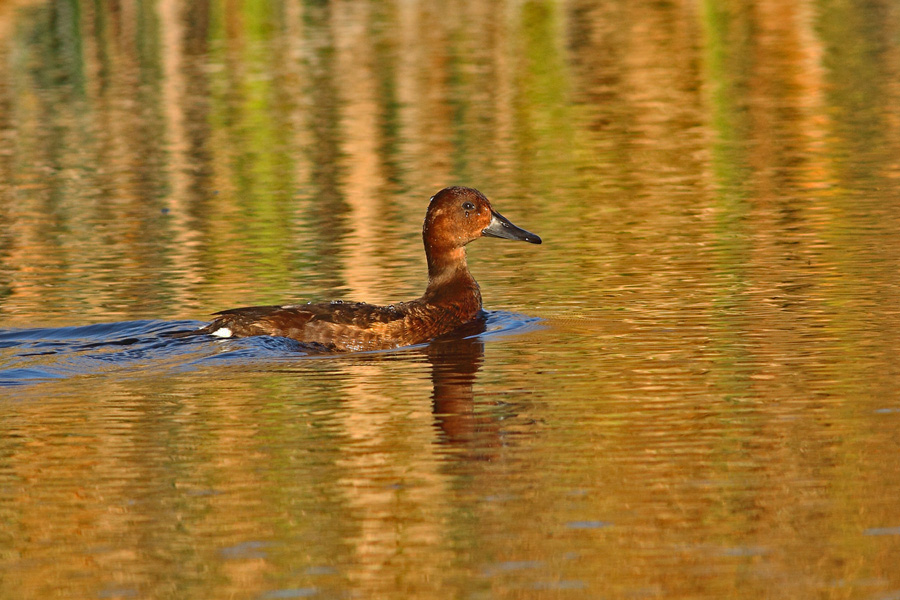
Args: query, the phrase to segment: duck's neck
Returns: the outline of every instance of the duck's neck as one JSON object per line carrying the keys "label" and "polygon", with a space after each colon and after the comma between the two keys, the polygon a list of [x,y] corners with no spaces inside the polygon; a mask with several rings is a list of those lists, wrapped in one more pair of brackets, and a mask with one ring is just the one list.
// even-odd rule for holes
{"label": "duck's neck", "polygon": [[480,309],[480,292],[477,284],[468,269],[465,248],[459,247],[438,252],[426,251],[428,263],[429,281],[424,297],[428,301],[434,302],[451,301],[455,302],[464,299],[468,302],[477,301]]}
{"label": "duck's neck", "polygon": [[468,272],[465,247],[458,247],[450,249],[439,249],[426,248],[426,256],[428,265],[429,281],[429,288],[435,283],[451,278],[459,271]]}

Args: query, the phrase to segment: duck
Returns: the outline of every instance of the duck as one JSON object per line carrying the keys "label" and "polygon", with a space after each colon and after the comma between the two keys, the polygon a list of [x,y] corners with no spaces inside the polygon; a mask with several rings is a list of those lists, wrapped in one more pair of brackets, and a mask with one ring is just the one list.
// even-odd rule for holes
{"label": "duck", "polygon": [[474,188],[456,186],[443,189],[430,198],[422,231],[428,270],[428,283],[422,297],[385,306],[338,300],[314,303],[243,307],[214,313],[212,322],[196,332],[220,338],[259,336],[279,336],[293,339],[311,349],[326,352],[351,352],[384,350],[425,343],[450,333],[483,316],[481,291],[467,265],[466,245],[483,236],[541,244],[541,237],[515,225],[495,210],[486,196]]}

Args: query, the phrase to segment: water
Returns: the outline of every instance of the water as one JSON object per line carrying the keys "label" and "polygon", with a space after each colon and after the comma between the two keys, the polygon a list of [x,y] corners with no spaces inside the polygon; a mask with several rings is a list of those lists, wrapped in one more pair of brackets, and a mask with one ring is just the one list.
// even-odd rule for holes
{"label": "water", "polygon": [[[502,4],[405,2],[192,2],[98,3],[23,1],[0,3],[0,520],[0,598],[854,598],[883,600],[900,596],[900,403],[896,349],[900,346],[899,65],[900,14],[891,3],[535,1]],[[199,326],[215,311],[239,306],[338,299],[390,303],[421,295],[426,271],[419,232],[428,197],[452,183],[478,187],[512,221],[544,238],[541,247],[485,238],[469,245],[469,263],[485,298],[485,331],[467,331],[432,344],[386,352],[322,356],[282,339],[173,339],[165,334]]]}
{"label": "water", "polygon": [[206,324],[198,321],[145,321],[123,322],[74,327],[0,330],[0,386],[16,386],[74,377],[107,374],[129,377],[135,374],[144,377],[149,371],[164,374],[178,373],[200,368],[206,364],[270,368],[280,361],[293,365],[300,359],[338,360],[397,353],[418,352],[428,355],[435,350],[442,351],[448,344],[481,347],[485,341],[540,328],[540,319],[499,311],[491,311],[467,326],[429,344],[405,347],[398,350],[355,353],[351,356],[336,355],[291,339],[265,336],[222,340],[206,335],[187,335]]}

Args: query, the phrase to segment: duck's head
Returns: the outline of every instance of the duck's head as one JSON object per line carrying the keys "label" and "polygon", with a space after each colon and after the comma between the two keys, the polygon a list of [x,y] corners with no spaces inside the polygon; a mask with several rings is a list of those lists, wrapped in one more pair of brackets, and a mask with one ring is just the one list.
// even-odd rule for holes
{"label": "duck's head", "polygon": [[488,199],[478,190],[465,187],[450,187],[442,190],[432,197],[426,215],[423,232],[426,249],[432,251],[438,248],[449,250],[463,247],[471,241],[484,236],[523,241],[540,245],[542,241],[540,237],[516,226],[493,209]]}

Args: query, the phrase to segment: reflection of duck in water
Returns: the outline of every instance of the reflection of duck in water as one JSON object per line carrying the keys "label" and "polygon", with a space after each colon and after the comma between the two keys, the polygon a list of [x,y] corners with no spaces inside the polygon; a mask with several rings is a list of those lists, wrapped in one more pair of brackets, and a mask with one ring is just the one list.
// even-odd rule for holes
{"label": "reflection of duck in water", "polygon": [[416,300],[384,306],[340,301],[310,304],[238,308],[217,313],[214,321],[197,332],[222,337],[241,337],[257,335],[285,336],[305,343],[320,344],[331,351],[356,351],[384,349],[422,343],[452,331],[476,318],[483,307],[479,287],[467,268],[465,245],[483,235],[540,244],[541,240],[538,236],[517,227],[493,209],[487,198],[475,189],[453,186],[440,191],[431,199],[424,222],[423,232],[429,275],[428,286],[423,296]]}
{"label": "reflection of duck in water", "polygon": [[483,451],[485,447],[496,446],[497,424],[494,418],[476,415],[473,386],[477,373],[484,361],[484,341],[478,336],[486,330],[486,319],[482,314],[448,336],[433,340],[426,348],[428,359],[432,366],[433,398],[433,409],[436,421],[445,436],[444,441],[455,445],[460,444],[466,446],[474,444]]}

